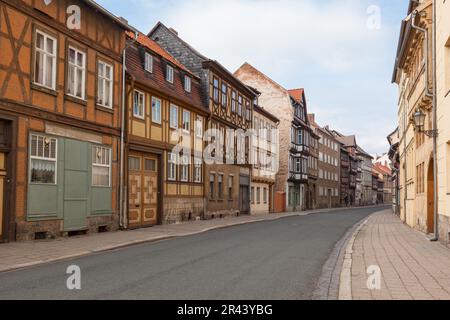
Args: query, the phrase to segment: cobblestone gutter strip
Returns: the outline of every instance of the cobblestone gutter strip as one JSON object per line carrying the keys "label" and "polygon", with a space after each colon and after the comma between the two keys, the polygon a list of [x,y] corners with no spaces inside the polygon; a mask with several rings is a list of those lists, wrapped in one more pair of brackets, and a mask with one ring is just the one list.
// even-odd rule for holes
{"label": "cobblestone gutter strip", "polygon": [[359,224],[351,237],[348,241],[344,254],[341,272],[340,273],[338,296],[338,300],[353,300],[352,291],[352,264],[353,260],[352,259],[353,251],[355,240],[358,235],[363,227],[368,223],[371,217],[369,217],[363,222]]}
{"label": "cobblestone gutter strip", "polygon": [[348,246],[351,241],[351,247],[353,247],[355,236],[359,231],[363,225],[367,223],[368,219],[364,218],[348,230],[344,236],[335,246],[327,261],[323,266],[322,273],[319,279],[315,290],[312,297],[313,300],[337,300],[340,298],[339,294],[340,292],[341,276]]}

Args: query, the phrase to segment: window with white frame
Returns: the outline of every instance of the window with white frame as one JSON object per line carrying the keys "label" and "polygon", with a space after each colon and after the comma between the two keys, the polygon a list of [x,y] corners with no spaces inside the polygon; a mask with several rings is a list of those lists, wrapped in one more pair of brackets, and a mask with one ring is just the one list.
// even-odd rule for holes
{"label": "window with white frame", "polygon": [[159,124],[161,124],[161,105],[162,103],[160,99],[153,97],[152,98],[152,122]]}
{"label": "window with white frame", "polygon": [[189,157],[185,155],[181,157],[181,175],[180,180],[184,182],[188,182],[189,180]]}
{"label": "window with white frame", "polygon": [[168,156],[168,180],[173,181],[175,181],[177,178],[177,155],[174,153],[169,153]]}
{"label": "window with white frame", "polygon": [[111,175],[111,149],[109,148],[98,146],[92,146],[92,186],[99,187],[110,187],[111,183],[110,181]]}
{"label": "window with white frame", "polygon": [[195,158],[194,163],[194,182],[196,183],[200,183],[203,181],[202,172],[202,160],[198,158]]}
{"label": "window with white frame", "polygon": [[174,81],[174,70],[172,66],[168,65],[167,64],[166,71],[166,80],[171,83],[175,82]]}
{"label": "window with white frame", "polygon": [[45,136],[32,134],[30,141],[30,183],[47,184],[56,184],[57,158],[57,140],[54,138],[50,138]]}
{"label": "window with white frame", "polygon": [[97,104],[109,108],[113,108],[113,67],[110,65],[102,61],[98,61],[98,66],[97,99]]}
{"label": "window with white frame", "polygon": [[236,112],[236,108],[237,98],[236,91],[233,90],[232,92],[231,101],[231,112],[234,113]]}
{"label": "window with white frame", "polygon": [[57,43],[56,39],[45,33],[36,29],[35,40],[34,83],[55,90],[56,88],[56,73]]}
{"label": "window with white frame", "polygon": [[86,54],[83,52],[75,48],[69,46],[68,53],[68,67],[67,82],[67,94],[76,98],[85,99],[85,84],[86,62]]}
{"label": "window with white frame", "polygon": [[185,76],[184,79],[184,89],[185,91],[190,93],[192,88],[192,80],[189,76]]}
{"label": "window with white frame", "polygon": [[221,103],[222,107],[226,108],[228,103],[228,86],[224,83],[222,83],[221,90],[222,94],[221,95]]}
{"label": "window with white frame", "polygon": [[133,115],[138,118],[144,119],[145,111],[145,95],[144,93],[137,90],[135,90],[134,93],[134,100],[133,111]]}
{"label": "window with white frame", "polygon": [[153,57],[150,53],[146,52],[145,55],[145,70],[150,73],[153,73]]}
{"label": "window with white frame", "polygon": [[203,118],[201,116],[197,116],[196,119],[196,137],[199,138],[203,138]]}
{"label": "window with white frame", "polygon": [[170,108],[170,128],[175,129],[179,128],[178,127],[178,107],[174,105],[171,105]]}
{"label": "window with white frame", "polygon": [[188,132],[190,131],[191,113],[189,111],[185,110],[183,110],[183,119],[182,127],[183,131]]}

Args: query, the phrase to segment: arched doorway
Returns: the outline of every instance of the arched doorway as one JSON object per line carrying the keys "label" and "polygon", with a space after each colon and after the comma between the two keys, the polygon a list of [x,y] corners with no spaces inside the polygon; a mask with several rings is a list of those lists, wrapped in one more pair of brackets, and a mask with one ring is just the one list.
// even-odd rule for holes
{"label": "arched doorway", "polygon": [[427,232],[430,234],[434,233],[435,219],[434,209],[435,205],[434,196],[434,164],[433,159],[431,159],[428,166],[427,183]]}

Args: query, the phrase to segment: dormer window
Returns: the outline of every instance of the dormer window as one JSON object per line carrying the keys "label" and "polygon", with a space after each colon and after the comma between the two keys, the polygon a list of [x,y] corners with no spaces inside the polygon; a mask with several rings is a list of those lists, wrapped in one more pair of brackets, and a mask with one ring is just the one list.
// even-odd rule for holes
{"label": "dormer window", "polygon": [[153,73],[153,56],[150,54],[146,52],[145,55],[145,70],[150,73]]}
{"label": "dormer window", "polygon": [[174,70],[172,66],[168,65],[167,64],[166,71],[166,79],[169,83],[173,83],[174,79]]}
{"label": "dormer window", "polygon": [[191,92],[192,82],[190,77],[189,76],[185,76],[184,79],[184,90],[189,93]]}

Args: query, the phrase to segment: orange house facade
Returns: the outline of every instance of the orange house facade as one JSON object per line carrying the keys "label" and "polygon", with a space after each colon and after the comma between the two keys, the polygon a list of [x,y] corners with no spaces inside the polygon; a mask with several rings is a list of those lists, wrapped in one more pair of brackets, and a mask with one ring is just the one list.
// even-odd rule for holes
{"label": "orange house facade", "polygon": [[0,192],[0,241],[28,240],[50,238],[81,232],[97,232],[117,229],[118,225],[118,153],[120,137],[120,124],[122,56],[128,25],[91,1],[75,1],[61,0],[48,3],[44,1],[0,0]]}

